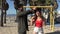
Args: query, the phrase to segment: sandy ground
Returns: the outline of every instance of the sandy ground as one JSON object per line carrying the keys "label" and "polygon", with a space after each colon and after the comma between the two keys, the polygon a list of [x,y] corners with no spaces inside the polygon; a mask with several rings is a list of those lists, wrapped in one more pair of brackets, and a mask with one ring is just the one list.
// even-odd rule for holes
{"label": "sandy ground", "polygon": [[[4,24],[4,27],[0,27],[0,34],[18,34],[18,27],[17,29],[18,23],[16,23],[12,21],[13,22],[7,22],[5,26]],[[45,28],[44,26],[44,33],[47,34],[53,34],[51,33],[55,34],[59,34],[60,32],[60,26],[55,26],[55,29],[54,30],[56,31],[52,32],[51,31],[49,27],[49,26],[48,24]],[[34,26],[29,26],[29,31],[27,31],[27,34],[32,34],[33,32],[33,30]]]}
{"label": "sandy ground", "polygon": [[[3,26],[5,27],[0,27],[0,34],[18,34],[18,22],[17,24],[14,20],[16,19],[14,17],[10,18],[12,17],[7,17],[7,21],[6,25]],[[55,25],[55,27],[54,32],[52,32],[49,26],[50,25],[46,25],[44,28],[44,34],[60,34],[60,24],[59,24]],[[27,31],[27,34],[32,34],[33,32],[34,26],[29,26],[29,31]],[[13,18],[13,19],[12,20],[12,18]]]}

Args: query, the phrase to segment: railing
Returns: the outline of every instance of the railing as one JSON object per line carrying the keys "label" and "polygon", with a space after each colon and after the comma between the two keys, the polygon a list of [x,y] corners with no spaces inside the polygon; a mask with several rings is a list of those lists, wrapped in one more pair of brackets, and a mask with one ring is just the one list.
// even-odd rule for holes
{"label": "railing", "polygon": [[23,6],[23,8],[32,8],[36,7],[41,8],[46,8],[50,9],[50,28],[53,32],[54,30],[54,15],[53,17],[54,13],[53,10],[53,6]]}

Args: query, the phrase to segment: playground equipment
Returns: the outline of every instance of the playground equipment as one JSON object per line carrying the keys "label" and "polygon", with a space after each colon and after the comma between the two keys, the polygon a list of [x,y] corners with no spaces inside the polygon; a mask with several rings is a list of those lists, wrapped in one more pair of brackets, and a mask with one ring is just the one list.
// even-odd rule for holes
{"label": "playground equipment", "polygon": [[49,11],[50,17],[50,27],[51,31],[54,31],[54,17],[53,6],[23,6],[23,8],[31,8],[35,7],[42,8],[46,8],[50,9],[50,13]]}

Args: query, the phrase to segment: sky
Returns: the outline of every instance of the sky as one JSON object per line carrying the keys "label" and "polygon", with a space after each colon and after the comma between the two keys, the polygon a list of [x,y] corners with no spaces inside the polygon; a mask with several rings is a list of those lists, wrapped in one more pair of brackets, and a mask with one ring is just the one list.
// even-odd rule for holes
{"label": "sky", "polygon": [[57,0],[58,6],[57,12],[58,11],[60,11],[60,0]]}
{"label": "sky", "polygon": [[13,1],[7,0],[7,1],[9,5],[9,9],[7,10],[7,14],[16,14],[16,10],[15,10]]}
{"label": "sky", "polygon": [[[7,10],[7,14],[16,14],[16,10],[15,10],[13,1],[7,0],[7,1],[9,5],[9,9]],[[58,11],[60,11],[60,1],[59,3],[60,0],[57,0],[58,6],[57,12]],[[29,9],[28,7],[27,10]],[[29,6],[28,4],[27,6]]]}

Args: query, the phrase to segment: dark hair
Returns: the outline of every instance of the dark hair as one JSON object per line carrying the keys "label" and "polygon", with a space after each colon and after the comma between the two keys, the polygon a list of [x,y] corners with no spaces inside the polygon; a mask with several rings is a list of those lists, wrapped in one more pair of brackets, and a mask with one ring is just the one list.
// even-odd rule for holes
{"label": "dark hair", "polygon": [[41,12],[41,8],[36,8],[35,13],[38,12],[41,14],[43,14]]}
{"label": "dark hair", "polygon": [[23,4],[18,4],[18,8],[22,8],[21,12],[22,10],[23,12]]}
{"label": "dark hair", "polygon": [[41,15],[42,18],[41,8],[35,8],[37,9],[33,11],[35,11],[35,21],[37,18],[36,12],[39,12]]}
{"label": "dark hair", "polygon": [[23,9],[23,4],[19,4],[17,5],[19,9],[21,6]]}
{"label": "dark hair", "polygon": [[36,11],[41,11],[41,8],[36,8]]}
{"label": "dark hair", "polygon": [[35,13],[35,19],[36,21],[37,17],[36,13],[38,10],[41,15],[40,17],[45,21],[45,19],[42,14],[41,9],[42,8],[36,8]]}

